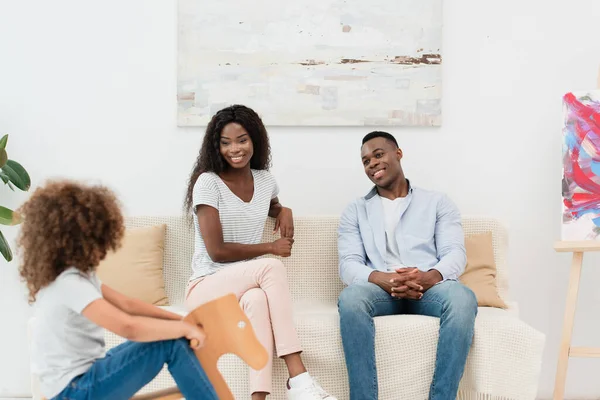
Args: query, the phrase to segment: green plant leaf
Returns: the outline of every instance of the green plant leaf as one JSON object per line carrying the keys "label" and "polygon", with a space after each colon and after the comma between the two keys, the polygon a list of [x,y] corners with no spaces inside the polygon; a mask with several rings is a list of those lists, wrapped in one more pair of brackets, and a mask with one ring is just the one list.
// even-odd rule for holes
{"label": "green plant leaf", "polygon": [[8,159],[8,156],[6,151],[4,148],[0,148],[0,167],[3,167],[6,163]]}
{"label": "green plant leaf", "polygon": [[16,225],[20,223],[21,223],[21,217],[19,213],[15,212],[14,211],[2,206],[0,206],[0,224],[5,225]]}
{"label": "green plant leaf", "polygon": [[6,239],[0,230],[0,252],[3,256],[7,262],[8,262],[12,261],[13,257],[13,255],[9,245]]}
{"label": "green plant leaf", "polygon": [[17,162],[9,159],[6,163],[1,169],[7,175],[9,179],[15,186],[21,190],[26,191],[30,188],[31,183],[30,178],[26,170]]}
{"label": "green plant leaf", "polygon": [[4,172],[0,170],[0,179],[6,184],[8,184],[10,182],[9,178]]}
{"label": "green plant leaf", "polygon": [[1,149],[5,149],[7,144],[8,136],[8,134],[5,134],[0,140],[0,147]]}
{"label": "green plant leaf", "polygon": [[9,178],[0,168],[0,179],[5,183],[3,184],[7,184],[12,191],[14,191],[14,187],[12,183],[11,183]]}

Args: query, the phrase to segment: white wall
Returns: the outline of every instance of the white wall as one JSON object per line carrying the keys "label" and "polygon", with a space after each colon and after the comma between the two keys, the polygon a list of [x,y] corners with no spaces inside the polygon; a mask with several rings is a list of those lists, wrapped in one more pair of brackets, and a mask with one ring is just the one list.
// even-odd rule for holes
{"label": "white wall", "polygon": [[[560,232],[561,97],[566,91],[595,88],[600,55],[597,26],[600,15],[600,3],[596,0],[547,1],[539,0],[507,0],[503,1],[455,0],[444,3],[444,126],[439,129],[392,129],[405,151],[404,169],[415,185],[447,191],[465,214],[490,214],[502,218],[509,227],[511,240],[512,295],[520,302],[523,319],[548,335],[539,397],[551,397],[568,274],[569,256],[556,254],[551,247]],[[185,182],[202,138],[201,129],[178,129],[175,124],[176,68],[176,1],[146,0],[87,2],[62,0],[48,1],[0,1],[0,133],[10,133],[9,155],[28,167],[35,185],[52,176],[99,179],[117,190],[128,214],[174,214],[180,211]],[[274,157],[274,170],[282,190],[281,199],[299,215],[338,213],[349,200],[367,190],[369,183],[362,173],[358,155],[360,140],[367,128],[270,128]],[[0,264],[0,396],[26,395],[29,391],[25,322],[30,313],[16,272],[17,264]],[[574,338],[578,345],[600,345],[600,291],[595,290],[600,280],[600,268],[585,268]],[[574,360],[569,370],[567,397],[594,398],[600,397],[599,360]],[[17,205],[27,197],[4,190],[0,194],[2,204]],[[588,256],[586,265],[597,264],[600,259]],[[12,239],[16,229],[3,229]]]}

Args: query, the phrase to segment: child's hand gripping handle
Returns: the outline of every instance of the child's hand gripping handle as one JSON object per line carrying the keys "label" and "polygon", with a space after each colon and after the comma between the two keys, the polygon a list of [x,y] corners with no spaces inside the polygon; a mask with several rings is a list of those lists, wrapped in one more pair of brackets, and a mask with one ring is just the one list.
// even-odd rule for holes
{"label": "child's hand gripping handle", "polygon": [[183,324],[185,324],[185,336],[190,342],[190,346],[194,349],[199,349],[203,344],[206,336],[204,331],[200,325],[193,324],[188,322],[182,321]]}

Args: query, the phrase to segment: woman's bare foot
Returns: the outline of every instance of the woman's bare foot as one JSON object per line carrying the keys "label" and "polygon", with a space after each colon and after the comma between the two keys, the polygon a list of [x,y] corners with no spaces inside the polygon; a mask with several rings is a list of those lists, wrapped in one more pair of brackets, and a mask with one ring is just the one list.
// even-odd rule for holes
{"label": "woman's bare foot", "polygon": [[286,364],[290,377],[291,378],[299,375],[307,371],[303,363],[299,353],[294,353],[282,357]]}
{"label": "woman's bare foot", "polygon": [[251,400],[265,400],[267,396],[267,393],[263,392],[256,392],[251,395]]}

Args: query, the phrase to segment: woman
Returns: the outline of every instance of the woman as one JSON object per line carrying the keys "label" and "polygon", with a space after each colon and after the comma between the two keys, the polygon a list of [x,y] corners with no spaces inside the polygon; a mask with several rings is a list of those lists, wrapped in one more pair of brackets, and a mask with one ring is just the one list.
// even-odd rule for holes
{"label": "woman", "polygon": [[[279,204],[277,183],[268,170],[270,162],[270,146],[267,132],[259,116],[250,108],[240,105],[234,105],[217,112],[208,124],[202,146],[189,181],[185,203],[187,211],[193,214],[195,230],[195,252],[192,263],[193,271],[187,290],[186,305],[190,310],[208,301],[232,292],[236,294],[258,337],[270,355],[268,365],[261,371],[251,370],[250,381],[253,400],[265,399],[271,391],[273,339],[277,353],[286,363],[290,378],[287,384],[288,399],[297,400],[322,399],[335,400],[333,396],[328,395],[307,372],[300,356],[301,349],[292,318],[292,304],[283,264],[279,260],[271,258],[256,258],[268,254],[285,257],[290,256],[293,243],[293,220],[291,210]],[[276,219],[275,230],[281,232],[281,238],[271,243],[260,243],[267,215]]]}

